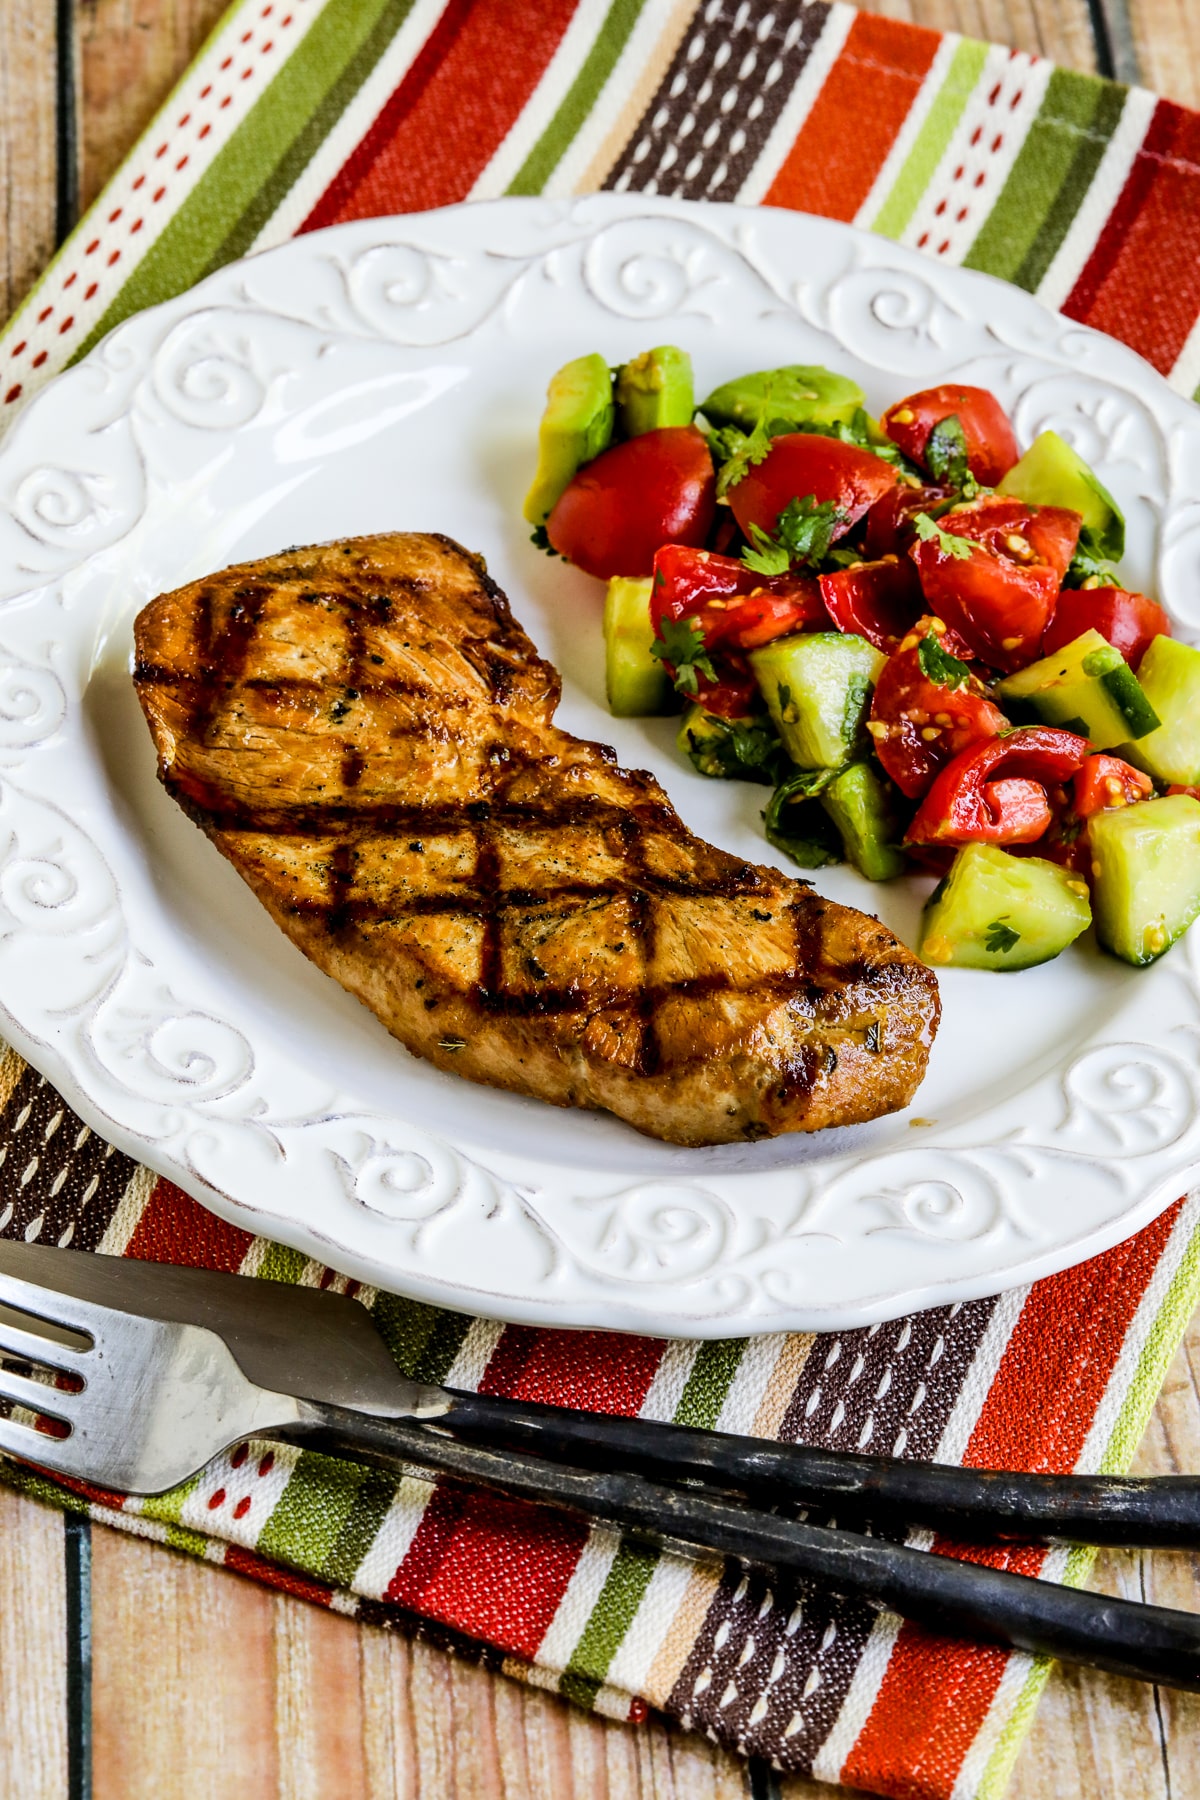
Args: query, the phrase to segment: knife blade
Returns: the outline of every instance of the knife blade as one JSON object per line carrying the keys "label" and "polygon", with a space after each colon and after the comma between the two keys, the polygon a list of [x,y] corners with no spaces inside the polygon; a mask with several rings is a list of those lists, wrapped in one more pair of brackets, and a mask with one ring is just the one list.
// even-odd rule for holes
{"label": "knife blade", "polygon": [[364,1306],[350,1297],[325,1290],[222,1272],[70,1250],[0,1239],[0,1272],[78,1298],[164,1322],[208,1327],[224,1339],[246,1377],[265,1389],[323,1401],[386,1418],[431,1418],[444,1416],[453,1403],[447,1391],[409,1379],[399,1370]]}

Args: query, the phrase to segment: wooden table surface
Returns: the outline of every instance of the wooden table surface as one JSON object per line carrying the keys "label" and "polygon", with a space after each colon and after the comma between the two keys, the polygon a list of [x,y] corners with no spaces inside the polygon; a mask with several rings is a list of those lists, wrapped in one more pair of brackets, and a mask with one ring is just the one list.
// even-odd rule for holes
{"label": "wooden table surface", "polygon": [[[58,1514],[0,1490],[0,1800],[208,1800],[229,1787],[260,1800],[692,1800],[831,1800],[836,1790],[750,1768],[702,1739],[653,1722],[635,1730],[586,1716],[558,1699],[266,1590],[246,1580],[114,1532],[65,1524]],[[139,133],[222,11],[224,0],[0,0],[0,318],[7,315]],[[1014,1777],[1010,1800],[1200,1800],[1200,1700],[1087,1672],[1055,1673]],[[868,0],[868,9],[1037,51],[1063,64],[1141,81],[1168,97],[1200,107],[1200,0]],[[1200,1469],[1200,1320],[1196,1320],[1168,1378],[1136,1466],[1146,1474]],[[1200,1611],[1200,1555],[1108,1553],[1098,1563],[1096,1585],[1132,1596]]]}

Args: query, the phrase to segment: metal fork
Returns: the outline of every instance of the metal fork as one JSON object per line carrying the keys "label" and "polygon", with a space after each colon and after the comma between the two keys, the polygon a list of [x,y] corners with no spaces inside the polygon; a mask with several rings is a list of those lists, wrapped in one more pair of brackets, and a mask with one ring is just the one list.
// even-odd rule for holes
{"label": "metal fork", "polygon": [[[398,1469],[415,1467],[615,1525],[640,1538],[690,1556],[700,1552],[763,1566],[786,1581],[815,1580],[944,1631],[1104,1668],[1116,1673],[1200,1692],[1200,1617],[1073,1590],[871,1537],[766,1512],[700,1485],[671,1486],[628,1471],[567,1468],[538,1456],[456,1440],[436,1421],[447,1414],[446,1390],[411,1385],[401,1416],[380,1416],[389,1403],[377,1390],[371,1411],[262,1387],[248,1377],[222,1336],[205,1325],[150,1318],[0,1273],[0,1398],[58,1425],[59,1436],[14,1417],[0,1420],[0,1451],[61,1474],[125,1492],[151,1494],[183,1482],[223,1451],[249,1436],[304,1443]],[[36,1366],[71,1384],[53,1386],[4,1365],[2,1358]]]}

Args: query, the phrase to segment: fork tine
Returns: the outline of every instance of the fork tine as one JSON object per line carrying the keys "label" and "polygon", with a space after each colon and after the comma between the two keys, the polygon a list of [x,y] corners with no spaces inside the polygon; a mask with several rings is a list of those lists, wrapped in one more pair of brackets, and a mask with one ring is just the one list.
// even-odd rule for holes
{"label": "fork tine", "polygon": [[79,1452],[79,1441],[74,1435],[60,1439],[51,1437],[6,1418],[0,1418],[0,1452],[24,1462],[38,1464],[55,1473],[85,1479],[89,1472],[83,1467],[84,1455]]}
{"label": "fork tine", "polygon": [[7,1369],[0,1369],[0,1398],[29,1408],[34,1411],[67,1419],[72,1408],[82,1399],[83,1394],[73,1394],[17,1374]]}
{"label": "fork tine", "polygon": [[12,1324],[5,1318],[0,1318],[0,1356],[9,1356],[73,1373],[86,1374],[86,1360],[93,1352],[74,1350],[54,1340]]}

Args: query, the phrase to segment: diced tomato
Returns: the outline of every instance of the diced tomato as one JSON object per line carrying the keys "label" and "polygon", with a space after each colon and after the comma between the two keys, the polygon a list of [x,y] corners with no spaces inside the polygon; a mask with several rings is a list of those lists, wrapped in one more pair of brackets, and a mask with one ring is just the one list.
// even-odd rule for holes
{"label": "diced tomato", "polygon": [[843,535],[899,478],[894,466],[854,445],[811,433],[788,433],[775,438],[768,455],[729,490],[730,505],[744,534],[751,538],[753,526],[774,536],[779,514],[794,499],[814,498],[818,502],[833,502],[845,517],[833,536]]}
{"label": "diced tomato", "polygon": [[908,829],[909,840],[924,844],[1031,843],[1043,836],[1053,819],[1047,791],[1078,771],[1090,752],[1087,739],[1054,727],[1027,726],[963,752],[936,777]]}
{"label": "diced tomato", "polygon": [[884,412],[881,422],[884,431],[910,459],[923,465],[928,439],[935,426],[952,416],[957,417],[964,433],[970,473],[983,485],[994,486],[1020,458],[1014,432],[1002,407],[992,394],[980,388],[949,383],[910,395]]}
{"label": "diced tomato", "polygon": [[763,578],[737,560],[678,545],[663,546],[655,557],[650,614],[656,631],[661,635],[664,620],[698,619],[707,648],[729,645],[746,650],[799,630],[829,625],[817,578],[785,575]]}
{"label": "diced tomato", "polygon": [[882,495],[870,508],[866,518],[864,537],[864,554],[870,558],[880,558],[888,554],[904,551],[914,541],[915,533],[912,521],[917,513],[936,514],[939,508],[954,497],[951,489],[933,486],[910,486],[901,481]]}
{"label": "diced tomato", "polygon": [[1043,654],[1050,655],[1088,630],[1095,629],[1135,667],[1156,635],[1171,635],[1170,621],[1164,609],[1147,596],[1117,588],[1063,589],[1043,640]]}
{"label": "diced tomato", "polygon": [[715,513],[715,474],[706,439],[698,429],[689,426],[655,429],[613,446],[579,470],[555,505],[546,522],[547,537],[555,550],[591,575],[601,578],[650,576],[656,551],[666,543],[701,546],[707,538]]}
{"label": "diced tomato", "polygon": [[880,764],[904,794],[914,800],[927,791],[938,770],[965,750],[1008,729],[1008,721],[968,669],[945,664],[945,658],[963,659],[971,655],[967,645],[939,621],[927,616],[917,622],[882,669],[874,694],[869,729]]}
{"label": "diced tomato", "polygon": [[1200,787],[1178,784],[1170,784],[1166,790],[1168,796],[1175,796],[1180,795],[1193,798],[1200,799]]}
{"label": "diced tomato", "polygon": [[718,679],[714,682],[698,670],[696,701],[707,711],[725,719],[742,719],[752,714],[761,703],[758,683],[744,658],[736,652],[719,653],[713,660]]}
{"label": "diced tomato", "polygon": [[843,632],[858,634],[883,651],[893,652],[922,609],[922,591],[911,561],[894,555],[824,575],[820,579],[820,592],[831,620]]}
{"label": "diced tomato", "polygon": [[1036,659],[1060,589],[1062,570],[1059,566],[1065,546],[1068,561],[1079,531],[1080,517],[1063,509],[1030,507],[1007,499],[989,497],[945,514],[938,522],[944,532],[978,546],[965,556],[951,555],[936,537],[914,543],[909,553],[917,568],[928,606],[958,630],[981,659],[995,668],[1010,672]]}
{"label": "diced tomato", "polygon": [[1094,754],[1089,757],[1073,777],[1074,811],[1077,817],[1085,818],[1099,811],[1125,806],[1147,798],[1153,793],[1153,783],[1150,777],[1118,757],[1106,754]]}

